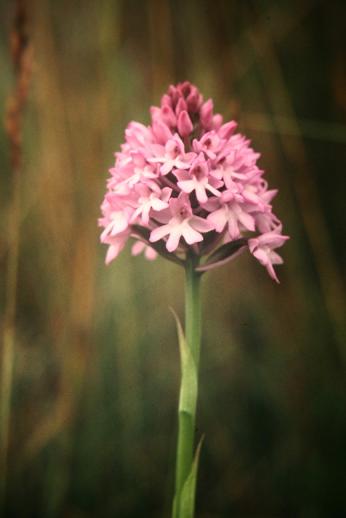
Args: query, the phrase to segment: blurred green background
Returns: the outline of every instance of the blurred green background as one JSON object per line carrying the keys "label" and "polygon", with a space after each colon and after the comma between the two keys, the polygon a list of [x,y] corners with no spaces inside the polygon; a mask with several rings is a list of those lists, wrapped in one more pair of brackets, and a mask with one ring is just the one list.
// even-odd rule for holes
{"label": "blurred green background", "polygon": [[[109,268],[104,266],[105,247],[100,245],[97,221],[107,175],[129,119],[149,122],[148,106],[158,103],[168,84],[187,79],[198,85],[205,97],[214,97],[216,110],[239,121],[240,127],[262,154],[261,162],[271,186],[281,189],[273,205],[291,239],[282,250],[285,263],[279,270],[281,285],[275,285],[257,262],[247,255],[206,276],[203,287],[204,312],[198,435],[205,434],[198,482],[197,518],[312,518],[345,516],[346,356],[342,275],[345,259],[343,226],[346,132],[345,1],[125,0],[36,0],[29,3],[30,30],[34,49],[34,66],[26,112],[23,143],[24,162],[21,174],[20,243],[16,312],[14,374],[12,388],[5,516],[50,518],[169,517],[172,493],[179,369],[177,340],[170,305],[183,316],[183,275],[177,266],[160,259],[153,263],[131,256],[128,248]],[[5,280],[10,239],[8,232],[13,186],[7,139],[1,127],[0,152],[1,183],[0,266]],[[1,1],[0,81],[1,117],[14,81],[8,45],[14,2]],[[5,313],[6,291],[1,289],[1,315]]]}

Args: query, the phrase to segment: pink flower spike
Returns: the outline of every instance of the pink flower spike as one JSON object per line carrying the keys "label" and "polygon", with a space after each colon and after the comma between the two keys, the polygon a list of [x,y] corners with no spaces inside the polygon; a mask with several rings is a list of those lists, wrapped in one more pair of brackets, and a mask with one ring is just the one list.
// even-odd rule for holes
{"label": "pink flower spike", "polygon": [[[194,254],[209,255],[220,245],[239,241],[248,243],[252,254],[265,265],[272,277],[277,280],[273,266],[282,261],[274,250],[288,238],[281,236],[281,222],[273,212],[272,201],[277,191],[270,190],[257,163],[260,155],[251,148],[249,139],[236,132],[236,121],[224,121],[220,114],[214,114],[212,98],[205,101],[196,86],[187,81],[175,85],[171,85],[161,99],[160,106],[151,106],[151,124],[147,126],[135,121],[130,122],[125,131],[125,141],[115,155],[115,163],[109,170],[106,193],[102,203],[99,224],[102,228],[101,241],[108,245],[107,262],[113,261],[130,237],[146,242],[162,241],[155,246],[156,251],[179,265],[188,259],[189,246]],[[142,249],[148,258],[153,258],[153,250],[140,243],[133,248],[134,253]],[[178,249],[180,254],[187,253],[185,258],[175,254],[169,255],[163,247],[172,252]],[[214,231],[207,241],[204,233]]]}
{"label": "pink flower spike", "polygon": [[178,117],[177,127],[178,127],[179,134],[183,137],[187,137],[191,133],[193,129],[193,125],[187,111],[181,111]]}

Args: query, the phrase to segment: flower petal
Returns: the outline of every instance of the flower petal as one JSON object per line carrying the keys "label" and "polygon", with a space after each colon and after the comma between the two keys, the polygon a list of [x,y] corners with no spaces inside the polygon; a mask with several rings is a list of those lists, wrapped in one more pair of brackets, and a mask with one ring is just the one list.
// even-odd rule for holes
{"label": "flower petal", "polygon": [[192,244],[198,242],[203,241],[203,236],[198,232],[192,228],[189,224],[185,224],[182,229],[182,234],[185,240],[188,244]]}
{"label": "flower petal", "polygon": [[152,231],[149,238],[150,242],[155,242],[161,239],[169,234],[171,230],[171,225],[167,224],[156,228],[153,230]]}
{"label": "flower petal", "polygon": [[190,226],[194,228],[196,230],[203,233],[208,232],[214,229],[214,224],[213,226],[212,222],[200,217],[196,216],[192,216],[189,220],[189,222]]}
{"label": "flower petal", "polygon": [[182,234],[182,230],[180,226],[177,226],[172,228],[168,239],[166,245],[166,247],[169,252],[173,252],[178,247],[180,239]]}

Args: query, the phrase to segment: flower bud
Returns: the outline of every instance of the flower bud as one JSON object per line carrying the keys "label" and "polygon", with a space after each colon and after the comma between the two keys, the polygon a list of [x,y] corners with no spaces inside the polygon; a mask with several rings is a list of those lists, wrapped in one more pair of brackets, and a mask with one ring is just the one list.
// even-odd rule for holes
{"label": "flower bud", "polygon": [[220,127],[219,134],[221,138],[225,139],[229,139],[229,137],[235,132],[233,131],[237,128],[237,124],[235,121],[231,121],[227,123]]}
{"label": "flower bud", "polygon": [[177,128],[178,126],[178,131],[182,137],[186,137],[186,136],[190,135],[193,129],[193,125],[191,120],[187,112],[188,111],[181,111],[178,117]]}
{"label": "flower bud", "polygon": [[169,105],[163,105],[161,109],[161,115],[163,120],[168,126],[173,127],[175,126],[177,121],[176,118],[176,117],[172,109]]}
{"label": "flower bud", "polygon": [[206,129],[208,129],[211,127],[213,118],[213,103],[212,99],[210,99],[204,103],[201,107],[200,114],[200,118],[202,126]]}
{"label": "flower bud", "polygon": [[176,115],[179,116],[179,114],[183,111],[187,111],[187,106],[186,102],[183,98],[179,98],[179,99],[176,106],[175,111]]}
{"label": "flower bud", "polygon": [[172,139],[172,134],[170,130],[167,125],[163,122],[162,122],[155,120],[153,122],[152,129],[155,136],[159,144],[165,144],[171,137]]}

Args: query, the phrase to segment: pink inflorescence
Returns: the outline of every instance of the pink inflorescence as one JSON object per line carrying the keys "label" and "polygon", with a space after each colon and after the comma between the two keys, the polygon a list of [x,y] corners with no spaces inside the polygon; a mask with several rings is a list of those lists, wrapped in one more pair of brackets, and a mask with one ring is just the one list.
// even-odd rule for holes
{"label": "pink inflorescence", "polygon": [[224,123],[221,114],[213,114],[213,102],[210,98],[206,103],[197,88],[187,81],[171,87],[162,98],[160,107],[151,107],[151,123],[148,127],[138,122],[130,122],[125,132],[125,142],[116,154],[115,166],[111,168],[105,197],[101,207],[102,213],[99,223],[104,229],[101,235],[101,241],[109,246],[106,258],[107,264],[117,257],[130,237],[136,239],[131,251],[135,255],[143,252],[148,259],[154,259],[159,253],[183,265],[187,253],[204,259],[197,269],[203,271],[225,262],[237,252],[246,248],[266,267],[271,277],[278,282],[273,265],[282,263],[282,259],[274,250],[282,245],[289,237],[282,235],[282,224],[272,211],[271,201],[278,191],[269,189],[262,170],[256,165],[260,155],[250,147],[250,141],[240,134],[235,132],[237,125],[234,121]]}

